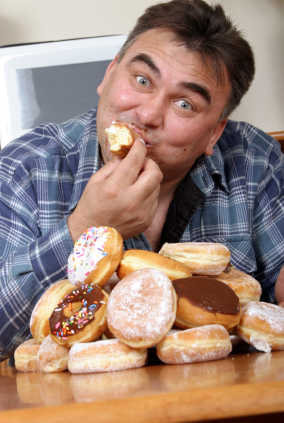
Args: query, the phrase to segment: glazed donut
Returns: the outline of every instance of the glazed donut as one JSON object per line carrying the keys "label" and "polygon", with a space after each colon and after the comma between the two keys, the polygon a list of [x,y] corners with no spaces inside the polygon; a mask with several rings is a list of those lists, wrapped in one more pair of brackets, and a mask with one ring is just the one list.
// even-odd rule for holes
{"label": "glazed donut", "polygon": [[41,371],[45,373],[49,373],[60,372],[68,369],[69,348],[61,345],[53,341],[49,334],[43,341],[40,346],[37,359],[38,361],[38,365]]}
{"label": "glazed donut", "polygon": [[91,342],[98,338],[107,328],[106,311],[109,295],[98,286],[86,284],[76,288],[67,294],[64,298],[60,300],[51,314],[49,321],[51,338],[60,345],[64,345],[70,347],[77,342]]}
{"label": "glazed donut", "polygon": [[123,239],[116,229],[105,226],[99,227],[92,227],[84,231],[82,235],[75,244],[73,250],[68,259],[67,275],[70,283],[77,286],[88,284],[92,284],[102,286],[107,282],[115,271],[121,259],[123,252]]}
{"label": "glazed donut", "polygon": [[60,281],[50,286],[42,296],[37,303],[33,310],[30,321],[30,330],[35,340],[40,343],[49,335],[49,318],[53,310],[57,304],[63,297],[74,289],[74,286],[70,284],[68,280]]}
{"label": "glazed donut", "polygon": [[232,350],[232,345],[228,331],[221,325],[214,324],[177,332],[173,334],[168,335],[156,346],[157,354],[160,360],[168,364],[178,364],[211,361],[225,358]]}
{"label": "glazed donut", "polygon": [[229,264],[231,255],[229,249],[224,245],[220,243],[198,242],[186,242],[184,243],[165,243],[162,247],[159,253],[165,256],[181,262],[189,268],[193,274],[200,275],[220,275]]}
{"label": "glazed donut", "polygon": [[284,350],[284,309],[277,305],[258,301],[254,301],[243,306],[241,317],[239,324],[236,326],[235,331],[242,339],[260,351],[269,352],[272,350]]}
{"label": "glazed donut", "polygon": [[259,301],[261,296],[262,290],[260,283],[252,277],[241,271],[231,267],[229,273],[224,273],[224,272],[214,278],[225,283],[232,289],[233,289],[239,298],[241,306],[247,303],[251,301]]}
{"label": "glazed donut", "polygon": [[74,374],[79,373],[91,373],[132,369],[144,366],[147,358],[147,349],[135,349],[128,346],[116,339],[111,340],[106,340],[90,343],[80,344],[78,343],[73,345],[70,351],[70,354],[68,366],[69,371]]}
{"label": "glazed donut", "polygon": [[141,269],[129,274],[117,284],[111,293],[107,307],[107,317],[108,327],[115,337],[126,344],[134,348],[147,348],[153,346],[163,338],[171,328],[174,322],[176,314],[176,295],[171,282],[167,276],[159,270],[155,269]]}
{"label": "glazed donut", "polygon": [[29,339],[17,347],[14,353],[15,365],[17,371],[22,372],[35,372],[40,371],[39,364],[38,366],[37,358],[40,346],[40,343],[33,339]]}
{"label": "glazed donut", "polygon": [[218,324],[224,326],[228,331],[239,323],[241,312],[238,296],[235,293],[229,286],[215,279],[202,276],[193,276],[195,277],[180,279],[172,282],[178,296],[178,300],[175,325],[181,328],[187,329],[189,328],[207,325]]}
{"label": "glazed donut", "polygon": [[118,122],[113,122],[110,127],[105,129],[108,139],[110,146],[110,151],[116,155],[125,157],[128,152],[133,144],[135,139],[140,136],[131,128],[131,126],[124,123]]}
{"label": "glazed donut", "polygon": [[167,275],[170,280],[182,278],[189,277],[191,276],[191,272],[188,267],[177,261],[161,255],[157,253],[145,250],[137,250],[133,249],[124,252],[120,263],[117,270],[117,275],[119,279],[123,279],[126,275],[132,272],[140,269],[149,268],[155,268],[161,271]]}

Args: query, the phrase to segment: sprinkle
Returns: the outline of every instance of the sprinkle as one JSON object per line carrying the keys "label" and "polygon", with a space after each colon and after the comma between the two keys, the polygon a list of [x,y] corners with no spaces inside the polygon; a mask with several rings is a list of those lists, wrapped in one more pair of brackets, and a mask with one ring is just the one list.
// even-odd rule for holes
{"label": "sprinkle", "polygon": [[55,329],[58,329],[60,326],[60,322],[59,322],[55,325]]}
{"label": "sprinkle", "polygon": [[105,304],[107,303],[103,301],[102,301],[99,302]]}

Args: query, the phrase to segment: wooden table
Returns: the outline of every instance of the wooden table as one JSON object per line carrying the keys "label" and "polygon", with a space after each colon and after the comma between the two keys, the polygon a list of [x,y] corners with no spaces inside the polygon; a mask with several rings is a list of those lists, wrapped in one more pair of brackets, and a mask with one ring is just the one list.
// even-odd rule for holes
{"label": "wooden table", "polygon": [[134,423],[147,422],[182,422],[205,421],[223,419],[224,423],[233,417],[240,417],[229,421],[238,422],[284,422],[284,351],[269,353],[261,353],[243,352],[229,355],[226,359],[212,362],[181,365],[165,365],[154,361],[148,366],[140,369],[96,374],[72,375],[68,372],[54,374],[32,373],[17,373],[13,367],[2,368],[0,374],[0,421],[4,423],[19,422],[34,423],[75,422],[82,423],[97,422]]}

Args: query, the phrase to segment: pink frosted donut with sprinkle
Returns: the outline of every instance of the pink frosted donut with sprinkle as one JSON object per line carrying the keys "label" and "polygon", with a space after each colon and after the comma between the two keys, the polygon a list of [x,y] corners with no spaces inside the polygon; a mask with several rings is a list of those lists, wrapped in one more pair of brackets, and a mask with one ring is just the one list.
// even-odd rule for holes
{"label": "pink frosted donut with sprinkle", "polygon": [[82,235],[75,244],[73,250],[68,259],[67,275],[70,283],[76,286],[80,286],[86,284],[93,284],[101,286],[105,284],[114,273],[121,260],[123,252],[123,239],[116,229],[105,226],[101,226],[99,227],[92,227],[84,231]]}

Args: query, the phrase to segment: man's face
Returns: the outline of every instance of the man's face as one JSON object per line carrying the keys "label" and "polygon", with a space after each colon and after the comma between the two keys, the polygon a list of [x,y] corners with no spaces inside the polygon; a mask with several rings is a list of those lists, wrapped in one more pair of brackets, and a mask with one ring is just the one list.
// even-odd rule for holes
{"label": "man's face", "polygon": [[230,95],[230,85],[228,81],[221,85],[217,85],[211,69],[205,65],[197,54],[189,51],[183,46],[173,41],[174,36],[170,30],[150,30],[141,35],[129,48],[120,62],[115,59],[109,66],[103,81],[98,88],[100,98],[97,117],[98,137],[101,147],[104,161],[110,160],[111,156],[105,130],[114,121],[121,121],[134,125],[135,129],[144,140],[147,146],[147,156],[153,159],[160,167],[164,176],[163,181],[179,179],[185,176],[196,160],[203,153],[210,155],[214,153],[212,149],[225,127],[227,120],[218,121]]}

